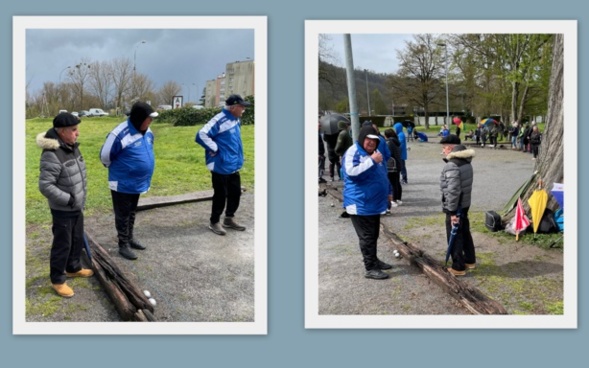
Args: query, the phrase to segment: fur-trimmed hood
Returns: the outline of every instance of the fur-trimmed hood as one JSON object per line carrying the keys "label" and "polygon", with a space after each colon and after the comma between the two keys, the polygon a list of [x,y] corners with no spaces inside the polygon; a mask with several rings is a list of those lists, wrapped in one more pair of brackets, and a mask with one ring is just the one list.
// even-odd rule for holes
{"label": "fur-trimmed hood", "polygon": [[473,149],[467,148],[463,145],[456,145],[452,151],[448,154],[444,160],[444,161],[448,161],[452,159],[462,159],[467,160],[469,163],[475,155],[475,151]]}
{"label": "fur-trimmed hood", "polygon": [[38,134],[36,138],[36,142],[39,147],[44,150],[55,150],[61,147],[71,150],[79,145],[78,141],[74,145],[74,147],[69,147],[60,140],[54,128],[50,128],[48,131],[44,132]]}

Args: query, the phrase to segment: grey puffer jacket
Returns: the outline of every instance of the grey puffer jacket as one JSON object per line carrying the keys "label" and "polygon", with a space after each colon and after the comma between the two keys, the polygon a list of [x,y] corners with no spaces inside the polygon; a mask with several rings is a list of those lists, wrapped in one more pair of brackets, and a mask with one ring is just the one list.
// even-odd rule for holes
{"label": "grey puffer jacket", "polygon": [[40,162],[39,189],[42,194],[47,198],[51,209],[62,211],[79,211],[84,209],[87,190],[86,168],[84,160],[78,148],[78,142],[72,147],[67,145],[60,140],[55,129],[51,128],[47,132],[38,134],[36,140],[38,146],[43,149]]}
{"label": "grey puffer jacket", "polygon": [[440,178],[440,187],[442,194],[442,211],[455,215],[459,207],[464,208],[470,207],[471,201],[471,196],[473,181],[473,171],[471,163],[472,159],[475,155],[474,149],[468,149],[463,145],[456,145],[452,151],[444,160],[446,164],[443,169]]}

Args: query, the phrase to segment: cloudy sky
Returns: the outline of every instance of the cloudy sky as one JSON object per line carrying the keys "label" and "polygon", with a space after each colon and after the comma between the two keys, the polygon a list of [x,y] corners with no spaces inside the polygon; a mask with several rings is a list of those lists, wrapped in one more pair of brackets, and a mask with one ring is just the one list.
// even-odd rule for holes
{"label": "cloudy sky", "polygon": [[[379,73],[387,73],[391,74],[396,72],[398,68],[397,50],[403,50],[405,47],[405,41],[409,41],[413,40],[413,35],[409,34],[394,34],[351,34],[351,39],[354,67],[356,69],[367,69]],[[327,42],[328,48],[333,51],[332,54],[335,59],[335,64],[345,68],[344,36],[341,34],[328,34],[329,41]]]}
{"label": "cloudy sky", "polygon": [[168,81],[174,81],[183,86],[184,101],[195,100],[197,89],[199,94],[205,86],[205,82],[224,72],[227,62],[241,61],[254,58],[254,29],[26,29],[26,80],[29,86],[29,92],[34,93],[41,89],[44,82],[49,81],[57,83],[66,79],[68,66],[74,66],[83,61],[109,61],[119,58],[126,58],[135,63],[137,72],[145,74],[154,82],[156,89]]}

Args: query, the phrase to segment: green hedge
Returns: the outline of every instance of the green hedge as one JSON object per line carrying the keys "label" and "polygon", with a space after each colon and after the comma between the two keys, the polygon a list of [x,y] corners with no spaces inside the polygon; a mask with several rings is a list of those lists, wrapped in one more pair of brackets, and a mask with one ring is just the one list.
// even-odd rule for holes
{"label": "green hedge", "polygon": [[[174,125],[175,126],[192,126],[200,124],[205,124],[223,109],[220,107],[197,109],[190,107],[185,107],[183,108],[168,110],[161,112],[159,117],[154,122],[162,122]],[[255,105],[253,96],[248,96],[244,99],[252,104],[252,106],[247,107],[245,112],[241,119],[242,124],[245,125],[254,124],[254,113]]]}

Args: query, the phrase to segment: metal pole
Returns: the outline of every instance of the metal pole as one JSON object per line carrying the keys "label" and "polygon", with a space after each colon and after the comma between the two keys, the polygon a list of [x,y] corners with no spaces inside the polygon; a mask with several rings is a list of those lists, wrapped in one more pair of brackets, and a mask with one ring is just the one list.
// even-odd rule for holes
{"label": "metal pole", "polygon": [[369,89],[367,77],[367,69],[364,69],[365,75],[366,86],[367,98],[367,110],[368,108],[367,115],[370,116],[371,116],[370,100],[369,93]]}
{"label": "metal pole", "polygon": [[356,91],[354,73],[351,39],[350,34],[344,34],[344,47],[346,63],[346,72],[347,82],[350,110],[350,118],[352,130],[352,136],[354,141],[358,140],[358,136],[360,128],[359,120],[356,97]]}
{"label": "metal pole", "polygon": [[448,61],[447,44],[443,43],[441,43],[437,45],[444,46],[445,50],[445,74],[446,94],[446,124],[450,124],[449,117],[449,104],[448,83]]}

